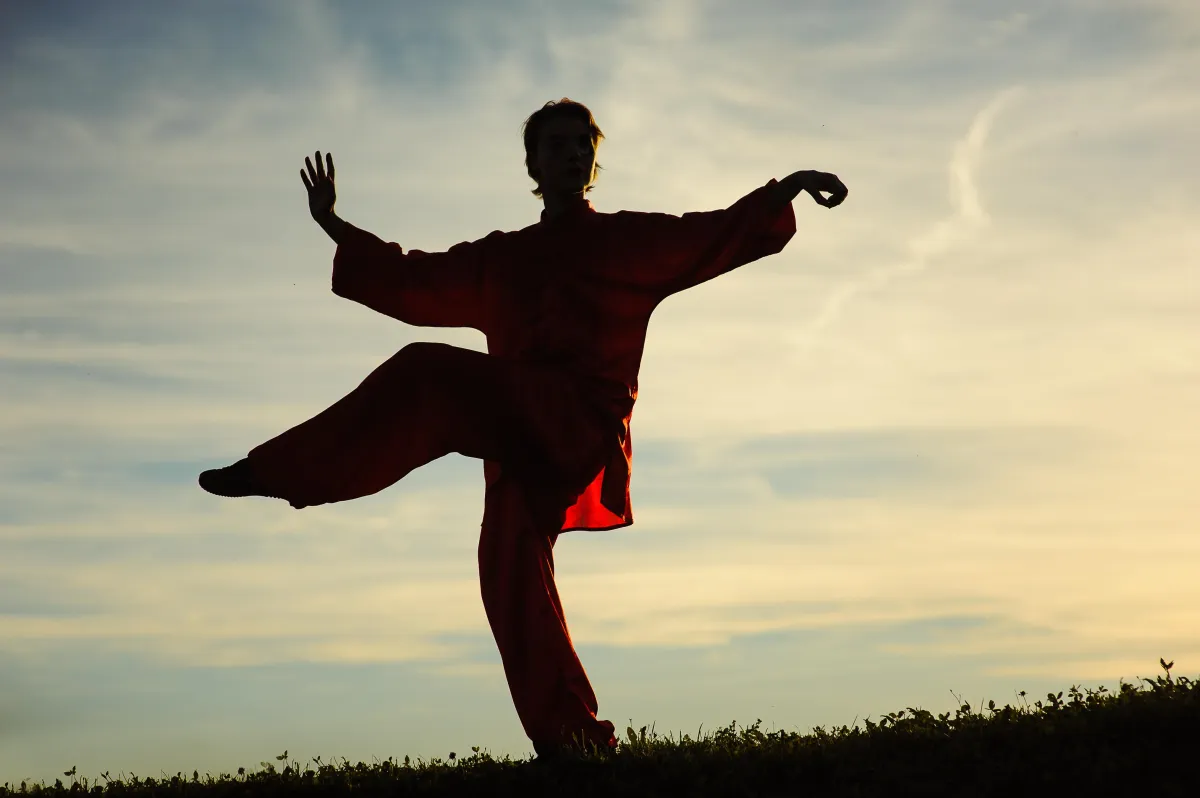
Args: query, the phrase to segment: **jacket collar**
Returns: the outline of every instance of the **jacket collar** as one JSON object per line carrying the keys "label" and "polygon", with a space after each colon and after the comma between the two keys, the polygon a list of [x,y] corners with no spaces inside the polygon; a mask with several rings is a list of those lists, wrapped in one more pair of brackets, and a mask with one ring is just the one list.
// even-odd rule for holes
{"label": "jacket collar", "polygon": [[579,198],[570,203],[563,211],[560,216],[550,219],[547,215],[547,211],[543,209],[540,216],[540,222],[544,224],[550,223],[551,224],[565,220],[574,219],[597,212],[591,201],[585,198]]}

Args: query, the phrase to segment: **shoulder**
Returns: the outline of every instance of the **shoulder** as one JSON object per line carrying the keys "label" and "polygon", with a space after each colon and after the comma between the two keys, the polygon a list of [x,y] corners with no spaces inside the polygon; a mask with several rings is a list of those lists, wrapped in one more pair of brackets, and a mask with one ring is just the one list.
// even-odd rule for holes
{"label": "shoulder", "polygon": [[642,221],[651,221],[658,217],[670,216],[669,214],[654,212],[630,210],[623,210],[608,214],[603,214],[617,221],[629,223],[634,223]]}
{"label": "shoulder", "polygon": [[460,242],[451,246],[448,251],[465,253],[469,252],[482,254],[495,251],[501,248],[506,240],[512,237],[512,233],[499,230],[495,230],[478,239]]}
{"label": "shoulder", "polygon": [[645,241],[660,236],[673,230],[680,221],[680,217],[669,213],[627,210],[623,210],[607,215],[609,219],[608,225],[610,232],[626,239]]}
{"label": "shoulder", "polygon": [[609,215],[619,224],[631,227],[651,227],[669,225],[679,220],[680,216],[665,212],[645,211],[623,210]]}
{"label": "shoulder", "polygon": [[494,230],[472,243],[483,246],[497,246],[510,239],[517,234],[511,231]]}

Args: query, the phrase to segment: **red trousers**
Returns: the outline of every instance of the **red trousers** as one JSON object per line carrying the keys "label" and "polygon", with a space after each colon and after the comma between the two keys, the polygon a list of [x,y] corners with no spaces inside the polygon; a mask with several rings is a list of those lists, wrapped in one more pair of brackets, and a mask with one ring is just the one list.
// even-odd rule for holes
{"label": "red trousers", "polygon": [[554,578],[553,550],[567,507],[598,472],[607,454],[605,421],[588,403],[582,387],[561,371],[441,344],[410,344],[373,371],[356,389],[314,417],[251,450],[248,457],[256,480],[266,493],[288,500],[296,509],[371,495],[388,487],[419,466],[452,452],[486,460],[487,484],[478,554],[481,594],[519,718],[538,752],[577,739],[605,747],[615,746],[613,723],[596,719],[597,700],[571,641]]}

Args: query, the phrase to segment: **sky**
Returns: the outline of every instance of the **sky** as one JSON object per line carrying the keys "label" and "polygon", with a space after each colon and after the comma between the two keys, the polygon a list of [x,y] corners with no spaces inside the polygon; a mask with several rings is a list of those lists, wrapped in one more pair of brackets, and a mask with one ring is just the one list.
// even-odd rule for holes
{"label": "sky", "polygon": [[332,243],[310,218],[299,170],[316,149],[335,155],[340,216],[401,246],[431,251],[535,223],[542,207],[524,170],[520,124],[544,102],[566,96],[588,104],[604,132],[595,208],[675,213],[723,208],[767,181],[804,168],[836,173],[850,191],[834,210],[796,198],[797,233],[783,251],[669,299],[651,322],[634,416],[633,527],[562,535],[555,549],[557,581],[573,639],[599,699],[600,717],[677,736],[760,719],[764,730],[851,726],[909,706],[937,712],[1065,690],[1156,677],[1163,656],[1180,676],[1200,674],[1200,226],[1200,94],[1200,7],[1190,0],[1057,0],[1053,2],[538,2],[0,2],[0,671],[0,783],[123,774],[228,773],[269,760],[429,758],[479,747],[495,756],[530,757],[479,598],[476,552],[483,493],[482,464],[452,454],[372,497],[297,511],[276,499],[219,499],[200,490],[195,478],[329,406],[407,342],[429,340],[485,350],[477,331],[412,328],[331,294]]}

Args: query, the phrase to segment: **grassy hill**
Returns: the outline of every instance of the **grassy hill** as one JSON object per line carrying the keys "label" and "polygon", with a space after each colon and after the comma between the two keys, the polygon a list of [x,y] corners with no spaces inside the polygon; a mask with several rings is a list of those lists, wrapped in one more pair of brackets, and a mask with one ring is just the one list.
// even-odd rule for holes
{"label": "grassy hill", "polygon": [[760,722],[739,729],[736,723],[698,739],[660,737],[652,731],[628,729],[616,754],[580,753],[553,761],[497,759],[474,748],[470,756],[418,761],[328,764],[316,759],[303,770],[284,753],[258,771],[210,776],[110,779],[94,784],[68,770],[71,783],[4,785],[0,798],[16,795],[192,796],[199,798],[271,796],[480,795],[646,796],[853,796],[914,795],[1013,796],[1056,795],[1200,796],[1200,682],[1169,674],[1173,663],[1159,660],[1167,675],[1142,680],[1148,688],[1122,683],[1118,691],[1069,689],[1040,700],[1017,707],[989,705],[975,710],[965,702],[952,716],[911,708],[887,714],[861,728],[814,729],[810,734],[759,731]]}

